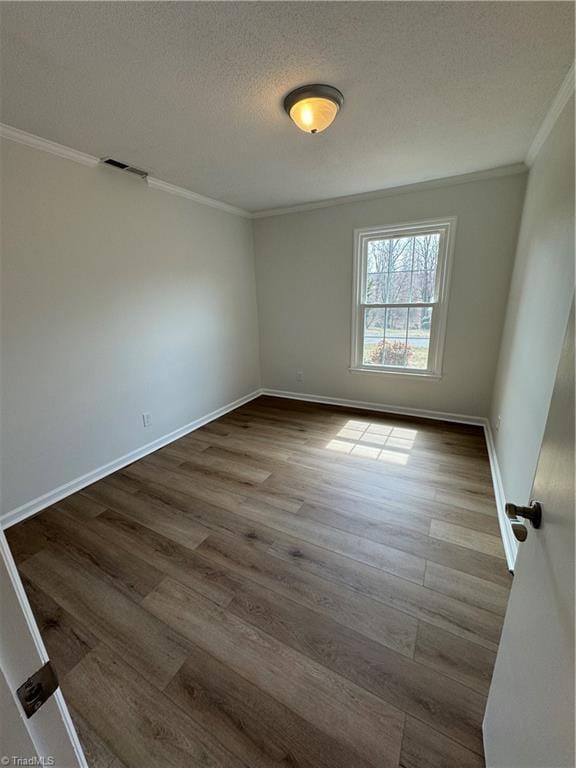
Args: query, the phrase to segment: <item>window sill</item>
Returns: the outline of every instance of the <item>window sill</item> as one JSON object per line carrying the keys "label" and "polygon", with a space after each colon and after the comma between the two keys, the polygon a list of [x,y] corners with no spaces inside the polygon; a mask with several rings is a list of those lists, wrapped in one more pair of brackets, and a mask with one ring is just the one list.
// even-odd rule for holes
{"label": "window sill", "polygon": [[368,374],[389,375],[397,377],[405,377],[415,379],[438,380],[442,379],[442,375],[426,371],[426,372],[411,371],[405,370],[393,370],[386,368],[364,367],[349,367],[348,371],[354,374]]}

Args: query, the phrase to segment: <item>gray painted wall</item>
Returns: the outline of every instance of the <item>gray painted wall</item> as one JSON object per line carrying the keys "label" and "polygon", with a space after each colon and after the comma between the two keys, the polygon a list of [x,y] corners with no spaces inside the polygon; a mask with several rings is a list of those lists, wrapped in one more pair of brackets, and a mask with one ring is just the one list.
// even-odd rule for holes
{"label": "gray painted wall", "polygon": [[[424,189],[315,210],[260,219],[254,221],[263,387],[386,404],[479,416],[488,415],[524,194],[526,175],[519,174]],[[458,216],[442,381],[424,380],[383,374],[350,372],[351,308],[354,229],[436,218]],[[304,371],[304,383],[296,382],[296,371]]]}
{"label": "gray painted wall", "polygon": [[[150,188],[140,180],[103,167],[90,168],[13,142],[2,140],[2,436],[3,440],[2,507],[4,513],[150,442],[260,387],[252,228],[249,220]],[[150,411],[153,425],[144,429],[141,414]]]}
{"label": "gray painted wall", "polygon": [[[566,326],[574,291],[574,100],[572,96],[542,147],[530,171],[514,269],[508,303],[490,417],[495,437],[496,449],[507,500],[522,504],[528,501],[538,460]],[[499,415],[502,422],[497,430]]]}

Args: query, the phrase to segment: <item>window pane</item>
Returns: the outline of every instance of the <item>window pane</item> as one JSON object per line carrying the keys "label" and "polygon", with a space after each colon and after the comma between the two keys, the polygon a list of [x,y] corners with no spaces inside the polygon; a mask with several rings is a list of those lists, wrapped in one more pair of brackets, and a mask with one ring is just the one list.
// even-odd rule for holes
{"label": "window pane", "polygon": [[418,236],[414,238],[414,255],[413,268],[411,302],[422,303],[434,301],[436,274],[440,241],[440,235],[437,233]]}
{"label": "window pane", "polygon": [[404,271],[402,272],[392,272],[389,274],[387,298],[386,303],[410,303],[411,285],[411,272]]}
{"label": "window pane", "polygon": [[[364,303],[402,303],[409,300],[410,292],[410,273],[412,265],[413,238],[409,237],[402,238],[390,238],[368,241],[367,252]],[[401,296],[401,298],[390,298],[390,296]],[[404,276],[396,273],[406,273]]]}
{"label": "window pane", "polygon": [[385,303],[388,269],[388,257],[386,247],[386,241],[372,241],[368,242],[365,287],[365,303]]}
{"label": "window pane", "polygon": [[364,303],[425,303],[434,301],[436,274],[440,241],[439,233],[407,237],[389,238],[368,241],[367,252]]}
{"label": "window pane", "polygon": [[391,238],[384,241],[388,255],[388,270],[391,272],[411,271],[412,267],[412,237],[402,237],[400,238]]}
{"label": "window pane", "polygon": [[368,365],[373,364],[381,364],[379,357],[384,338],[384,333],[387,309],[366,309],[364,317],[364,333],[363,362]]}
{"label": "window pane", "polygon": [[383,357],[383,364],[390,366],[404,366],[406,359],[406,338],[408,315],[408,309],[388,309],[387,312],[386,332]]}
{"label": "window pane", "polygon": [[432,317],[432,308],[410,308],[408,318],[408,326],[406,360],[406,367],[416,369],[427,369],[428,363],[430,340],[430,333]]}
{"label": "window pane", "polygon": [[367,310],[365,316],[363,361],[365,365],[380,365],[404,367],[406,358],[406,340],[408,316],[408,310],[404,308],[394,309],[383,309]]}
{"label": "window pane", "polygon": [[365,297],[364,302],[368,304],[381,304],[386,303],[386,299],[388,279],[388,272],[373,272],[367,272],[366,280]]}

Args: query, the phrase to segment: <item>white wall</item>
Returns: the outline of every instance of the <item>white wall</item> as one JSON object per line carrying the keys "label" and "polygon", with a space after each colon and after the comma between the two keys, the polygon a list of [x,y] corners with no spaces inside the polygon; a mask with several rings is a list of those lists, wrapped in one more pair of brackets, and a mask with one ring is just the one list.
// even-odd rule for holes
{"label": "white wall", "polygon": [[[422,189],[315,210],[265,218],[254,221],[263,386],[275,389],[485,417],[488,413],[525,188],[525,173]],[[448,216],[458,216],[442,381],[434,381],[371,373],[352,373],[347,370],[350,363],[353,233],[355,228],[380,226]],[[304,370],[304,383],[296,383],[296,370]]]}
{"label": "white wall", "polygon": [[[537,464],[566,326],[574,291],[574,100],[572,96],[539,153],[530,171],[500,353],[491,412],[491,422],[495,437],[496,450],[507,500],[521,504],[528,501]],[[501,419],[500,429],[496,431],[498,415]]]}
{"label": "white wall", "polygon": [[[3,440],[2,505],[3,514],[259,388],[258,337],[251,221],[149,187],[140,180],[103,167],[90,168],[4,139],[2,147],[2,436]],[[152,427],[143,428],[141,413],[152,413]]]}

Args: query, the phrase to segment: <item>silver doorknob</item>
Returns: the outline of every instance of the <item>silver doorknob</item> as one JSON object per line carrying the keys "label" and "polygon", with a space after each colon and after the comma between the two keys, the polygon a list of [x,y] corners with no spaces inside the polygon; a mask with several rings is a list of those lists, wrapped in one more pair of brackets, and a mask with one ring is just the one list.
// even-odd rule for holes
{"label": "silver doorknob", "polygon": [[528,531],[525,524],[521,518],[528,519],[534,528],[539,528],[541,524],[542,514],[542,509],[540,503],[536,501],[531,501],[529,506],[518,506],[512,503],[506,503],[505,507],[506,513],[510,521],[513,532],[518,541],[522,542],[526,540]]}

